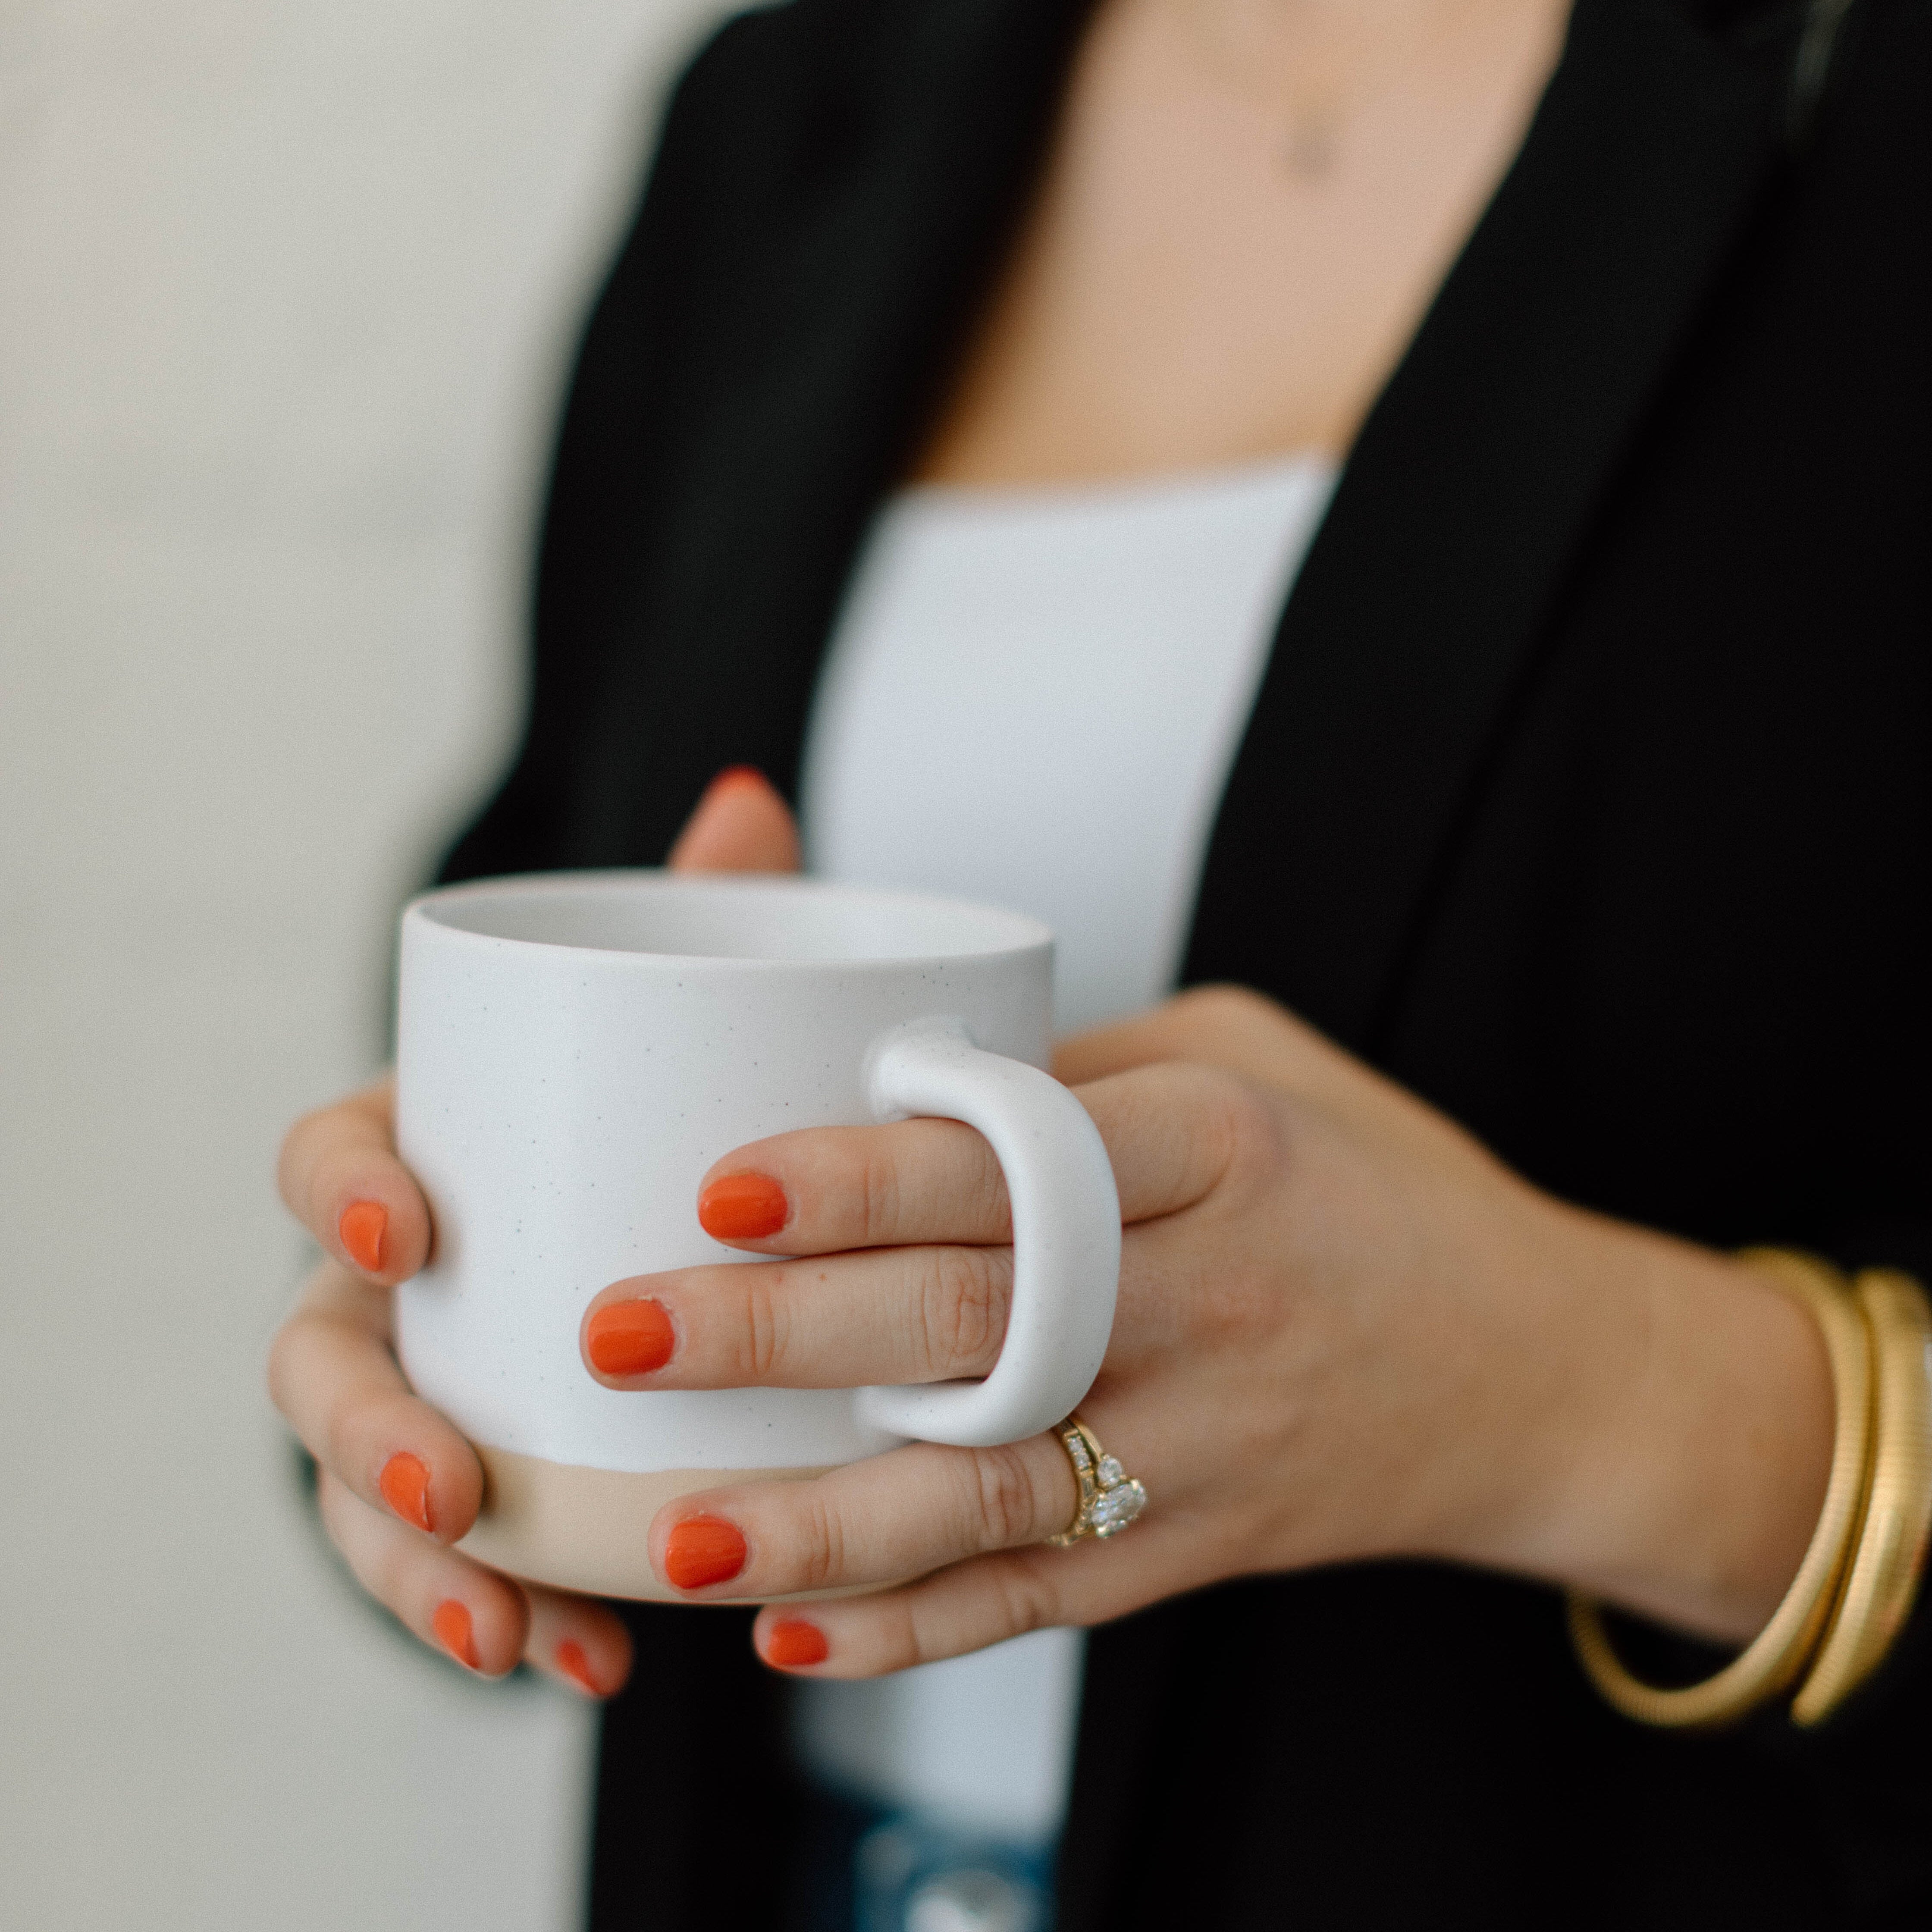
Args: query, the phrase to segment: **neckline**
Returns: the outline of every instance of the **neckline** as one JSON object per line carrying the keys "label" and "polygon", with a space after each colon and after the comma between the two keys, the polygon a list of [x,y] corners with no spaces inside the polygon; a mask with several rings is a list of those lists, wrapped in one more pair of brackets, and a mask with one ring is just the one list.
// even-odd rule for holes
{"label": "neckline", "polygon": [[1273,488],[1331,483],[1342,467],[1340,459],[1317,451],[1302,451],[1235,463],[1066,482],[998,484],[938,481],[911,483],[892,493],[886,506],[893,510],[981,512],[1075,512],[1110,508],[1130,508],[1242,495]]}

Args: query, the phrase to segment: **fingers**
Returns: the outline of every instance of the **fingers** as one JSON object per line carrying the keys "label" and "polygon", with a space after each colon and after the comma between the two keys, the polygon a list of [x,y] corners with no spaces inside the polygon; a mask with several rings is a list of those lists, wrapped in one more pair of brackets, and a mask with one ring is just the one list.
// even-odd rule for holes
{"label": "fingers", "polygon": [[1078,1498],[1068,1456],[1054,1438],[1044,1435],[1000,1448],[968,1450],[916,1444],[800,1482],[766,1482],[686,1496],[660,1511],[650,1532],[652,1567],[673,1587],[696,1599],[766,1598],[897,1582],[971,1555],[1026,1546],[1066,1528]]}
{"label": "fingers", "polygon": [[1004,1241],[1010,1238],[1010,1209],[1004,1178],[990,1144],[976,1130],[952,1120],[915,1119],[888,1126],[805,1130],[754,1142],[725,1156],[708,1172],[700,1186],[698,1216],[708,1234],[734,1245],[774,1253],[819,1253],[940,1239],[976,1242]]}
{"label": "fingers", "polygon": [[[1010,1210],[1004,1181],[989,1144],[974,1131],[956,1121],[917,1119],[885,1126],[806,1130],[749,1144],[724,1157],[700,1184],[698,1218],[713,1238],[752,1251],[796,1256],[926,1242],[988,1243],[1010,1240]],[[1214,1069],[1166,1064],[1110,1077],[1079,1089],[1077,1096],[1096,1121],[1114,1168],[1124,1221],[1130,1223],[1190,1207],[1210,1192],[1226,1171],[1240,1134],[1254,1129],[1258,1100],[1241,1081]]]}
{"label": "fingers", "polygon": [[428,1206],[416,1182],[394,1152],[392,1078],[378,1084],[298,1120],[284,1141],[278,1165],[278,1183],[285,1204],[328,1253],[371,1280],[392,1286],[417,1273],[428,1258],[431,1228]]}
{"label": "fingers", "polygon": [[1222,1070],[1249,1084],[1294,1096],[1386,1141],[1395,1141],[1431,1159],[1467,1159],[1475,1145],[1425,1104],[1345,1051],[1294,1014],[1258,993],[1238,986],[1215,986],[1192,988],[1160,1006],[1123,1022],[1066,1039],[1055,1048],[1054,1073],[1070,1085],[1094,1082],[1133,1070],[1180,1061]]}
{"label": "fingers", "polygon": [[520,1586],[529,1606],[530,1619],[524,1654],[524,1661],[582,1694],[600,1700],[614,1695],[628,1679],[633,1664],[633,1647],[628,1628],[610,1609],[590,1599],[526,1582]]}
{"label": "fingers", "polygon": [[1346,1054],[1298,1017],[1262,994],[1237,986],[1208,986],[1190,988],[1157,1006],[1118,1022],[1067,1037],[1056,1046],[1053,1071],[1070,1085],[1159,1062],[1185,1060],[1295,1088],[1325,1079],[1338,1065],[1352,1064]]}
{"label": "fingers", "polygon": [[613,1388],[847,1388],[875,1383],[928,1382],[987,1374],[998,1359],[1006,1324],[1013,1276],[1010,1249],[929,1245],[750,1266],[729,1264],[620,1282],[597,1295],[586,1311],[579,1337],[584,1360],[594,1377]]}
{"label": "fingers", "polygon": [[326,1526],[360,1582],[417,1635],[481,1676],[501,1676],[522,1658],[586,1695],[609,1696],[626,1681],[632,1662],[629,1639],[621,1621],[589,1600],[511,1581],[448,1547],[472,1526],[482,1496],[482,1472],[472,1448],[447,1420],[409,1391],[389,1345],[389,1294],[332,1262],[320,1268],[272,1348],[268,1378],[274,1400],[319,1463],[318,1498]]}
{"label": "fingers", "polygon": [[359,1583],[424,1642],[443,1651],[480,1676],[499,1676],[512,1670],[524,1654],[530,1628],[530,1604],[518,1585],[399,1522],[394,1516],[353,1492],[325,1466],[318,1479],[318,1502],[325,1526]]}
{"label": "fingers", "polygon": [[390,1346],[390,1294],[334,1262],[323,1263],[272,1346],[268,1367],[269,1390],[276,1405],[321,1466],[365,1504],[446,1544],[467,1534],[482,1502],[482,1468],[468,1442],[445,1417],[410,1390]]}
{"label": "fingers", "polygon": [[958,1563],[904,1587],[842,1600],[765,1606],[752,1627],[752,1646],[767,1665],[812,1676],[842,1678],[872,1677],[965,1654],[1043,1627],[1092,1626],[1195,1586],[1199,1578],[1189,1568],[1185,1538],[1150,1525],[1135,1529],[1131,1539],[1085,1542],[1067,1549],[1038,1548],[1004,1552]]}
{"label": "fingers", "polygon": [[[844,1388],[876,1384],[924,1383],[980,1376],[992,1372],[1004,1342],[1015,1279],[1011,1248],[930,1244],[748,1264],[730,1263],[630,1279],[606,1288],[590,1302],[579,1331],[580,1354],[587,1372],[606,1387],[624,1390],[747,1388]],[[1126,1230],[1118,1281],[1118,1314],[1106,1360],[1114,1373],[1132,1372],[1186,1341],[1186,1328],[1198,1304],[1176,1288],[1196,1286],[1198,1234],[1165,1216]]]}
{"label": "fingers", "polygon": [[[700,1191],[700,1218],[714,1236],[740,1247],[791,1257],[760,1267],[726,1264],[631,1278],[602,1290],[586,1310],[580,1334],[580,1354],[590,1374],[612,1388],[844,1387],[944,1380],[988,1373],[1004,1338],[1014,1276],[1006,1190],[992,1150],[978,1134],[956,1122],[920,1120],[879,1128],[810,1130],[755,1144],[722,1162]],[[1243,1140],[1264,1130],[1262,1100],[1239,1082],[1210,1070],[1178,1065],[1148,1069],[1082,1090],[1113,1159],[1129,1222],[1153,1222],[1200,1200],[1220,1181]],[[1130,1244],[1121,1276],[1122,1306],[1137,1306],[1136,1261]]]}
{"label": "fingers", "polygon": [[420,1639],[480,1676],[500,1677],[523,1660],[583,1694],[604,1698],[621,1688],[632,1666],[628,1633],[614,1612],[590,1600],[513,1581],[412,1530],[362,1499],[324,1469],[319,1480],[318,1502],[326,1528],[360,1583]]}
{"label": "fingers", "polygon": [[729,768],[712,780],[672,848],[667,862],[671,870],[682,872],[796,872],[801,868],[801,848],[795,820],[783,798],[761,773],[746,766]]}

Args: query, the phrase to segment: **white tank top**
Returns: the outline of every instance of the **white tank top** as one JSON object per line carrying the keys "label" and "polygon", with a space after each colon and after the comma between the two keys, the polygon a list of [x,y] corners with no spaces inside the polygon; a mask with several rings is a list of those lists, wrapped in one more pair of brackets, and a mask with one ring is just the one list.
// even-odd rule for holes
{"label": "white tank top", "polygon": [[[820,680],[806,742],[800,801],[807,870],[828,878],[937,891],[1015,907],[1045,920],[1056,932],[1055,1017],[1065,1034],[1152,1006],[1174,988],[1215,811],[1252,704],[1280,609],[1334,488],[1335,465],[1303,457],[1241,469],[1072,490],[920,487],[896,496],[878,514],[860,558]],[[881,1804],[921,1809],[953,1828],[1041,1844],[1058,1833],[1069,1782],[1083,1638],[1056,1629],[871,1683],[802,1683],[796,1748],[821,1780]]]}

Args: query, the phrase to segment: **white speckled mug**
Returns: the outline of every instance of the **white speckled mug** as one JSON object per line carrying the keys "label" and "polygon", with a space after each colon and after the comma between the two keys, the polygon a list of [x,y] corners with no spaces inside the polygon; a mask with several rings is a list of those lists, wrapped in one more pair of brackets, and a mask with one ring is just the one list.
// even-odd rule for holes
{"label": "white speckled mug", "polygon": [[[398,1346],[410,1381],[476,1444],[487,1474],[484,1510],[462,1546],[509,1573],[603,1594],[662,1597],[644,1546],[651,1516],[675,1495],[752,1478],[808,1475],[914,1438],[973,1445],[1013,1441],[1050,1426],[1076,1405],[1097,1373],[1112,1326],[1120,1249],[1118,1203],[1106,1154],[1088,1115],[1049,1075],[1051,934],[1020,915],[941,899],[775,878],[680,877],[643,872],[536,876],[451,888],[414,901],[402,920],[398,1105],[398,1146],[428,1194],[436,1232],[431,1264],[398,1292]],[[696,1220],[698,1183],[711,1163],[740,1144],[795,1127],[885,1121],[916,1114],[960,1118],[984,1133],[1000,1159],[1012,1202],[1016,1270],[1002,1354],[984,1381],[886,1389],[616,1392],[592,1380],[578,1357],[578,1328],[589,1299],[614,1279],[712,1261],[758,1262],[712,1241]]]}

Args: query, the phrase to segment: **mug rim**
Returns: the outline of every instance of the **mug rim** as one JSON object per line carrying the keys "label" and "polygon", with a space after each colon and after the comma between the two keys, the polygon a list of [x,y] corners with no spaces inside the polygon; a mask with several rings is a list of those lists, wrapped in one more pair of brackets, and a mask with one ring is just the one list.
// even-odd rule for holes
{"label": "mug rim", "polygon": [[[413,896],[404,906],[401,923],[425,925],[454,943],[620,961],[682,964],[723,970],[838,972],[856,967],[915,968],[948,961],[1000,959],[1054,946],[1054,934],[1043,922],[1011,908],[946,895],[855,884],[793,874],[679,874],[663,868],[604,868],[495,875],[437,887]],[[983,921],[996,937],[992,943],[888,953],[850,953],[832,956],[777,957],[585,945],[562,939],[536,939],[478,930],[438,916],[438,908],[476,900],[530,898],[578,893],[618,895],[661,892],[740,896],[748,899],[798,896],[859,902],[877,907],[914,908]]]}

